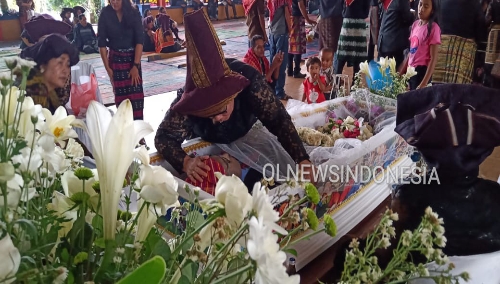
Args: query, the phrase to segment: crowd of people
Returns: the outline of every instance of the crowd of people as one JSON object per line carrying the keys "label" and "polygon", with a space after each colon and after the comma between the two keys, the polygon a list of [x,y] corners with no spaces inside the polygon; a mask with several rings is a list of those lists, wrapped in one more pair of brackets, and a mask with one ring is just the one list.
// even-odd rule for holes
{"label": "crowd of people", "polygon": [[[399,72],[404,72],[408,66],[414,67],[418,74],[410,79],[409,90],[421,89],[431,83],[474,83],[496,86],[496,77],[500,77],[500,61],[498,76],[493,68],[499,54],[500,47],[497,43],[500,30],[498,23],[500,15],[500,2],[496,0],[470,1],[455,2],[450,0],[319,0],[319,18],[315,21],[310,19],[305,0],[267,0],[267,10],[265,0],[244,0],[243,4],[247,21],[250,48],[244,60],[248,63],[257,57],[262,66],[257,68],[264,76],[269,70],[266,66],[270,63],[258,52],[260,41],[253,40],[263,38],[264,44],[269,46],[271,66],[279,51],[283,56],[276,79],[270,77],[277,96],[284,101],[290,98],[284,90],[286,76],[297,78],[304,78],[304,101],[317,102],[333,98],[331,83],[334,74],[342,74],[344,67],[352,67],[356,74],[362,61],[375,59],[375,46],[379,57],[395,58]],[[301,55],[306,53],[306,23],[310,26],[310,30],[317,33],[321,50],[319,58],[309,60],[306,64],[308,75],[300,73]],[[266,11],[269,15],[268,26],[266,24]],[[320,61],[318,72],[309,68],[316,68]],[[313,100],[309,99],[311,93]]]}
{"label": "crowd of people", "polygon": [[[284,89],[286,76],[303,79],[304,102],[317,103],[334,98],[333,85],[334,75],[342,72],[345,65],[354,67],[355,73],[359,68],[359,62],[375,58],[375,45],[379,56],[395,57],[399,71],[408,66],[414,67],[418,73],[409,83],[409,90],[425,88],[429,82],[460,83],[474,83],[481,76],[494,75],[500,47],[495,46],[500,29],[500,0],[492,0],[486,4],[467,0],[391,0],[319,0],[319,19],[310,18],[305,0],[243,0],[248,30],[249,50],[241,61],[221,57],[223,53],[211,26],[212,17],[199,10],[183,15],[187,42],[180,38],[177,24],[167,13],[164,6],[154,18],[148,9],[142,14],[129,0],[113,0],[101,11],[96,33],[86,18],[85,9],[80,6],[62,9],[60,21],[44,14],[32,18],[24,24],[22,57],[34,60],[37,64],[28,79],[30,94],[36,101],[52,111],[68,102],[71,82],[70,67],[78,63],[78,51],[89,53],[98,52],[112,84],[116,105],[127,99],[131,101],[135,120],[143,119],[144,102],[141,57],[146,50],[161,53],[173,52],[186,47],[189,58],[186,83],[157,131],[155,142],[157,150],[180,173],[185,173],[191,181],[202,182],[206,174],[206,164],[234,159],[186,156],[180,145],[185,139],[199,137],[209,142],[229,144],[247,135],[256,120],[261,121],[285,149],[289,159],[298,164],[310,164],[309,158],[280,100],[289,98]],[[307,75],[301,73],[302,56],[306,51],[306,23],[318,34],[321,50],[318,57],[312,56],[306,62]],[[460,67],[453,70],[440,70],[440,63],[447,67],[451,61],[458,62]],[[250,184],[259,176],[250,170],[243,172]],[[271,54],[270,61],[264,54],[268,45]],[[451,49],[461,48],[460,52],[442,53]],[[477,53],[482,47],[486,53]],[[454,1],[463,1],[461,6]]]}

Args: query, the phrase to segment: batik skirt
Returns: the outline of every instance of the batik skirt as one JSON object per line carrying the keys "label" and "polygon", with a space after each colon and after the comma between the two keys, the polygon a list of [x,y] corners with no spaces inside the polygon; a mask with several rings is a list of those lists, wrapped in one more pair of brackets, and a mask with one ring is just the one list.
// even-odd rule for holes
{"label": "batik skirt", "polygon": [[340,35],[338,49],[338,60],[344,60],[347,62],[356,63],[365,61],[367,58],[367,41],[368,29],[367,24],[364,19],[358,19],[344,18]]}
{"label": "batik skirt", "polygon": [[320,50],[323,48],[332,48],[335,53],[337,50],[340,33],[341,32],[343,17],[329,17],[327,18],[322,18],[318,23],[318,30],[319,36]]}
{"label": "batik skirt", "polygon": [[108,58],[110,67],[113,71],[113,78],[112,82],[116,106],[118,107],[122,101],[129,99],[132,105],[134,120],[143,120],[144,96],[142,81],[142,70],[139,68],[140,83],[134,87],[131,77],[129,77],[129,73],[134,65],[135,49],[129,49],[127,50],[109,50],[109,56]]}
{"label": "batik skirt", "polygon": [[290,34],[289,47],[289,54],[306,54],[306,44],[307,42],[305,26],[305,18],[301,16],[293,16],[292,19],[292,30]]}
{"label": "batik skirt", "polygon": [[486,50],[485,63],[490,64],[494,64],[496,60],[500,55],[500,25],[494,25],[491,29],[489,34],[487,46]]}
{"label": "batik skirt", "polygon": [[439,46],[436,65],[432,78],[432,83],[447,83],[468,84],[472,83],[472,77],[477,46],[473,39],[468,39],[453,35],[441,35],[441,45]]}

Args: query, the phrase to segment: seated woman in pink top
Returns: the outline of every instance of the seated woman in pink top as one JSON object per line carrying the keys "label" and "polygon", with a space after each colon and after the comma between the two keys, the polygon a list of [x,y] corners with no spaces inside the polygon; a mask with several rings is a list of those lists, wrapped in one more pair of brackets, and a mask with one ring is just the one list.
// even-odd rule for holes
{"label": "seated woman in pink top", "polygon": [[419,20],[415,21],[412,26],[410,38],[410,52],[408,66],[414,67],[417,75],[410,78],[409,83],[410,90],[420,89],[428,85],[431,80],[437,60],[438,47],[441,43],[441,31],[437,21],[438,11],[437,0],[420,0],[418,8],[418,14]]}

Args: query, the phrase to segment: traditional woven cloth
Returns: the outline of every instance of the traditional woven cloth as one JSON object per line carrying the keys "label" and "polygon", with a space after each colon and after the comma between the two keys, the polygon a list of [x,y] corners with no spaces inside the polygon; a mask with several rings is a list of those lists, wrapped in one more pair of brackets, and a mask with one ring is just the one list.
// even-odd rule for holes
{"label": "traditional woven cloth", "polygon": [[367,57],[367,42],[368,28],[366,23],[364,19],[358,19],[344,18],[340,34],[338,50],[338,60],[345,60],[348,62],[355,63],[364,61]]}
{"label": "traditional woven cloth", "polygon": [[261,64],[261,62],[258,57],[254,53],[252,48],[250,48],[245,55],[242,61],[259,71],[259,73],[263,75],[268,74],[270,67],[268,59],[265,57],[262,58],[263,64]]}
{"label": "traditional woven cloth", "polygon": [[500,54],[500,25],[497,24],[492,27],[489,34],[487,46],[486,50],[485,63],[490,64],[494,64],[496,60]]}
{"label": "traditional woven cloth", "polygon": [[305,24],[305,18],[301,16],[293,16],[292,19],[292,29],[290,34],[289,43],[289,54],[306,54],[306,46],[307,42]]}
{"label": "traditional woven cloth", "polygon": [[318,29],[320,40],[319,39],[320,45],[319,49],[326,48],[332,48],[334,53],[337,51],[338,43],[343,21],[342,17],[331,17],[327,18],[322,18],[318,23],[317,29]]}
{"label": "traditional woven cloth", "polygon": [[256,0],[243,0],[242,3],[243,9],[244,7],[245,16],[248,16],[250,10],[254,4],[255,4]]}
{"label": "traditional woven cloth", "polygon": [[472,39],[468,39],[452,35],[441,35],[441,45],[439,45],[437,62],[435,68],[432,78],[432,83],[447,83],[470,84],[472,81],[473,69],[477,45]]}
{"label": "traditional woven cloth", "polygon": [[212,158],[208,158],[203,162],[210,167],[210,171],[207,172],[207,176],[205,178],[204,177],[202,182],[195,180],[194,181],[189,178],[188,177],[185,181],[190,184],[191,184],[200,188],[204,191],[212,195],[215,195],[215,190],[216,184],[218,180],[216,176],[215,175],[216,172],[221,172],[219,173],[225,174],[225,170],[224,168],[219,162]]}
{"label": "traditional woven cloth", "polygon": [[143,120],[144,96],[142,82],[142,71],[139,67],[139,75],[141,80],[137,86],[133,86],[131,77],[129,77],[129,73],[133,66],[135,54],[134,49],[117,51],[109,49],[109,63],[110,67],[113,71],[113,78],[112,83],[115,96],[115,103],[118,108],[121,102],[127,99],[131,101],[133,110],[134,120]]}

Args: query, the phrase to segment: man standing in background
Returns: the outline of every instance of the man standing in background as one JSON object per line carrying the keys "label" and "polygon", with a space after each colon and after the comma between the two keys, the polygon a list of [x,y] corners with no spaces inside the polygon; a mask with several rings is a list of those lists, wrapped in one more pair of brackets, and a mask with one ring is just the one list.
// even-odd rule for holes
{"label": "man standing in background", "polygon": [[279,74],[275,89],[277,97],[282,100],[288,100],[290,97],[286,95],[284,90],[286,75],[286,70],[288,62],[289,34],[292,28],[291,17],[291,2],[288,0],[269,0],[268,5],[270,20],[269,40],[271,49],[271,59],[272,61],[277,53],[282,52],[283,54],[283,60],[279,70]]}
{"label": "man standing in background", "polygon": [[243,0],[242,4],[245,12],[246,20],[246,24],[248,27],[248,31],[249,47],[251,47],[251,40],[254,36],[259,35],[263,36],[264,42],[268,42],[268,39],[266,31],[264,14],[265,16],[265,5],[264,0]]}
{"label": "man standing in background", "polygon": [[320,44],[319,49],[330,48],[336,53],[341,30],[342,26],[343,19],[342,14],[343,10],[344,2],[343,0],[319,0],[319,12],[321,19],[318,24]]}

